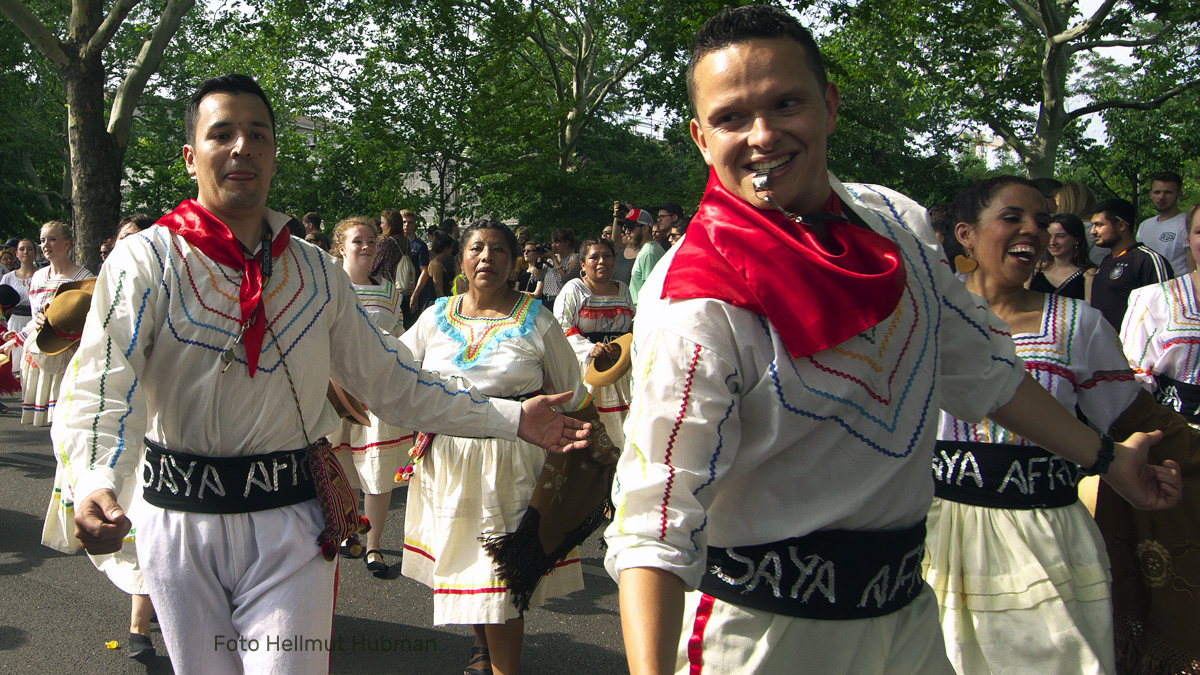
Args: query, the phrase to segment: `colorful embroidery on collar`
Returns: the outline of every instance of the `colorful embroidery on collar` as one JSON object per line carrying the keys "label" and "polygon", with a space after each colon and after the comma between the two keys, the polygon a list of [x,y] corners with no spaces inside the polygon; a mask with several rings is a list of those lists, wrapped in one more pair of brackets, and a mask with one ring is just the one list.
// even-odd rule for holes
{"label": "colorful embroidery on collar", "polygon": [[436,303],[437,324],[440,331],[463,346],[452,363],[460,370],[464,371],[483,361],[485,356],[494,350],[496,345],[501,341],[523,336],[531,332],[540,306],[529,294],[523,294],[507,317],[497,318],[479,318],[463,316],[460,312],[462,295],[438,299]]}

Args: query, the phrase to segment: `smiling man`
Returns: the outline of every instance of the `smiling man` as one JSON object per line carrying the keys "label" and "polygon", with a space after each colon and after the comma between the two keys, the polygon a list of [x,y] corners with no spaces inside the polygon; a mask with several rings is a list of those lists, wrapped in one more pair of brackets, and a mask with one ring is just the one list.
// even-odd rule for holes
{"label": "smiling man", "polygon": [[344,271],[319,249],[287,234],[286,217],[265,207],[276,164],[275,117],[263,91],[248,76],[228,75],[204,82],[186,110],[187,144],[182,148],[187,171],[197,180],[198,194],[112,252],[99,278],[77,356],[68,367],[53,433],[57,457],[69,473],[77,537],[91,554],[118,551],[132,524],[116,501],[134,491],[140,476],[145,503],[131,516],[138,526],[138,553],[176,673],[328,673],[338,536],[330,539],[330,525],[353,499],[330,470],[324,436],[340,423],[325,394],[330,379],[355,384],[354,394],[392,425],[464,435],[522,438],[551,449],[573,445],[583,432],[547,407],[564,399],[543,397],[533,402],[492,401],[466,386],[418,369],[409,350],[370,324]]}
{"label": "smiling man", "polygon": [[1178,475],[1145,465],[1146,436],[1115,446],[1085,427],[1027,376],[1002,323],[970,296],[940,257],[923,208],[886,187],[838,183],[826,170],[826,139],[836,128],[840,92],[827,78],[812,36],[782,9],[752,5],[725,9],[703,26],[694,39],[688,74],[693,139],[712,170],[705,195],[682,240],[661,260],[643,287],[634,332],[632,403],[614,489],[615,518],[607,531],[606,568],[619,582],[623,632],[631,673],[760,673],[950,674],[934,594],[921,578],[926,518],[934,492],[930,474],[938,407],[973,421],[988,416],[1024,437],[1098,473],[1142,507],[1165,507],[1177,500]]}

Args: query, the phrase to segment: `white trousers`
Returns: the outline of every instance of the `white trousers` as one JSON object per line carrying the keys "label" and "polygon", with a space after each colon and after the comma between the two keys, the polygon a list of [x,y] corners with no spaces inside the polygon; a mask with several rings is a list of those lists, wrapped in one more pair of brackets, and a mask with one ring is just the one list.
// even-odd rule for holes
{"label": "white trousers", "polygon": [[316,500],[299,504],[255,513],[223,515],[177,512],[145,504],[135,513],[138,526],[138,558],[148,586],[176,675],[225,675],[245,673],[301,675],[329,673],[336,562],[324,561],[315,541],[324,524]]}
{"label": "white trousers", "polygon": [[901,610],[882,617],[853,620],[817,620],[791,617],[763,611],[745,609],[697,592],[686,593],[684,619],[676,667],[676,675],[725,675],[759,673],[810,673],[824,675],[955,675],[946,654],[933,592],[927,585],[912,602]]}

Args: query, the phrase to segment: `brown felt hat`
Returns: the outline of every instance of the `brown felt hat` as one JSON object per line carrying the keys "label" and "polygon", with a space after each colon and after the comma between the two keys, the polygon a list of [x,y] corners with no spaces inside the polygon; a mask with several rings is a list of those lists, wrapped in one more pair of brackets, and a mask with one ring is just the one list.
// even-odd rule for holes
{"label": "brown felt hat", "polygon": [[330,380],[327,390],[327,399],[332,405],[340,417],[352,423],[370,427],[371,422],[367,416],[365,405],[346,392],[336,383]]}
{"label": "brown felt hat", "polygon": [[584,382],[593,386],[607,386],[612,384],[626,373],[631,365],[631,349],[633,337],[631,333],[627,333],[608,343],[619,347],[619,352],[615,358],[607,355],[593,359],[583,377]]}
{"label": "brown felt hat", "polygon": [[17,290],[9,285],[5,284],[0,286],[0,318],[8,319],[11,313],[12,309],[20,303],[20,296]]}
{"label": "brown felt hat", "polygon": [[87,315],[91,305],[96,278],[93,277],[66,283],[58,287],[50,301],[43,310],[45,321],[36,338],[36,345],[43,354],[50,355],[59,354],[77,343],[81,337]]}

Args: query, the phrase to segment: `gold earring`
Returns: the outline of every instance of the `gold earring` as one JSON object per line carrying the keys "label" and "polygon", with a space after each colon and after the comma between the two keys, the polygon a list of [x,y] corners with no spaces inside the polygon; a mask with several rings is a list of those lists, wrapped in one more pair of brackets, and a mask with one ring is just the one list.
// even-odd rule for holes
{"label": "gold earring", "polygon": [[956,256],[954,262],[955,268],[959,274],[967,274],[973,272],[978,266],[978,262],[970,257],[970,252],[964,250],[964,253]]}

